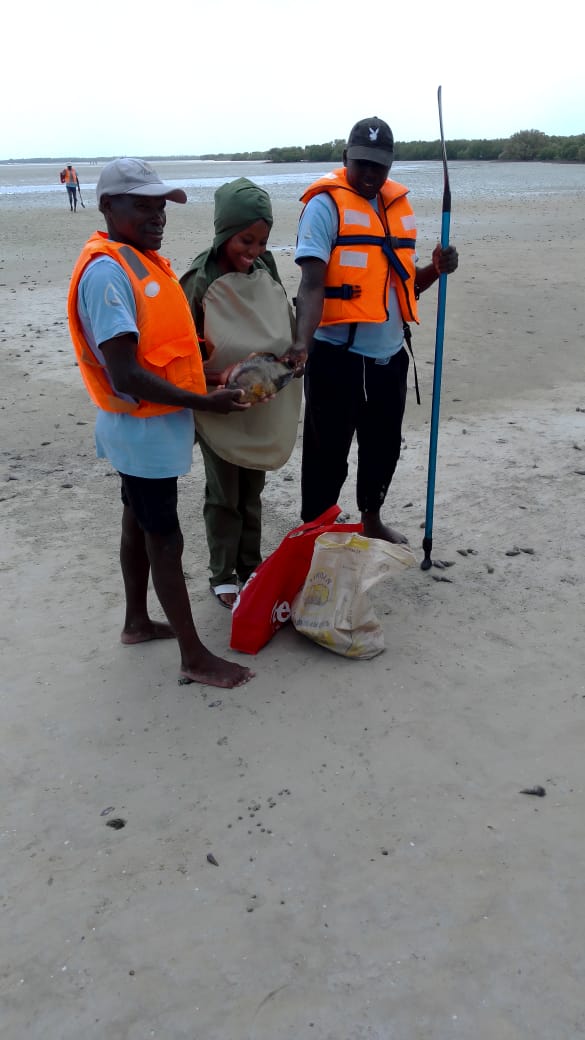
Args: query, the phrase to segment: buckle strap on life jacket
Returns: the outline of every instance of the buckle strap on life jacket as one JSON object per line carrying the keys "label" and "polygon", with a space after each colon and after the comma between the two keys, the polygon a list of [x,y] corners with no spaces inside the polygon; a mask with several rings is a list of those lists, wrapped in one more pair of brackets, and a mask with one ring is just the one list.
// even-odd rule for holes
{"label": "buckle strap on life jacket", "polygon": [[325,287],[324,292],[324,297],[328,299],[335,299],[348,300],[352,299],[355,295],[359,295],[359,291],[360,287],[356,285],[352,285],[345,283],[340,286],[333,286]]}
{"label": "buckle strap on life jacket", "polygon": [[368,245],[378,245],[402,282],[406,282],[410,277],[409,273],[396,254],[394,248],[409,248],[414,250],[415,244],[412,239],[401,239],[394,236],[344,235],[338,235],[335,246]]}
{"label": "buckle strap on life jacket", "polygon": [[389,239],[385,239],[382,246],[382,250],[387,258],[391,266],[404,284],[410,277],[409,273],[397,256],[392,247]]}
{"label": "buckle strap on life jacket", "polygon": [[411,238],[401,238],[397,236],[387,235],[379,235],[355,234],[349,235],[341,233],[335,239],[334,246],[367,244],[379,245],[383,248],[385,244],[389,243],[392,249],[398,249],[403,248],[414,250],[416,245],[415,241]]}

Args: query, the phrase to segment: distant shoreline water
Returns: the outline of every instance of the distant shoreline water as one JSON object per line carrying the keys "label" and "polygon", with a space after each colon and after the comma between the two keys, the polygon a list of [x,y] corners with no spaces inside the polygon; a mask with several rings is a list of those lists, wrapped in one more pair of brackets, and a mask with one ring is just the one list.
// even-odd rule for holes
{"label": "distant shoreline water", "polygon": [[[334,163],[305,163],[275,164],[263,160],[247,161],[191,160],[158,160],[155,165],[161,175],[171,186],[184,188],[190,201],[210,201],[218,185],[245,175],[266,188],[275,200],[297,201],[305,186],[338,165]],[[460,198],[534,198],[538,196],[585,192],[585,165],[546,163],[513,163],[474,161],[459,161],[450,165],[450,176],[453,195]],[[61,205],[65,189],[59,181],[60,163],[0,163],[0,206],[23,205],[36,208]],[[426,161],[422,162],[396,162],[392,168],[392,178],[407,184],[414,199],[442,198],[442,167],[440,162]],[[84,201],[95,206],[95,189],[101,166],[92,162],[76,163]]]}

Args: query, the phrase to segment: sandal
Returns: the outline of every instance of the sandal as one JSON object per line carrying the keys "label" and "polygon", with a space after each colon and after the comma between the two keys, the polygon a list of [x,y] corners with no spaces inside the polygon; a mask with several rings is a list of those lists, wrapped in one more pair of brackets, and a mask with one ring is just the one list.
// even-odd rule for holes
{"label": "sandal", "polygon": [[[210,590],[215,596],[219,604],[231,611],[234,606],[240,590],[238,585],[231,583],[225,583],[214,587],[210,586]],[[228,602],[222,598],[225,595],[235,596],[233,602]]]}

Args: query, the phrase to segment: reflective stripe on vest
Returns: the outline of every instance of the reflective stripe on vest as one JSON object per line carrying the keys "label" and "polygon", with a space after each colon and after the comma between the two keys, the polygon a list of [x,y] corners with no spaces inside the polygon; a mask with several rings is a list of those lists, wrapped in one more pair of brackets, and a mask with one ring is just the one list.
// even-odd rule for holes
{"label": "reflective stripe on vest", "polygon": [[148,276],[149,272],[147,266],[146,268],[136,251],[127,245],[121,245],[119,249],[119,255],[123,258],[137,278],[141,280]]}

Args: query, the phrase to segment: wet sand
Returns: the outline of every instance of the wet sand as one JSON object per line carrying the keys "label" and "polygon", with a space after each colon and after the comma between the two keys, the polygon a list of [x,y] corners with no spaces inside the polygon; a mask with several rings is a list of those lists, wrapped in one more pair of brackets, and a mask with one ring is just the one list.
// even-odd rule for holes
{"label": "wet sand", "polygon": [[[574,1040],[585,1033],[582,914],[585,676],[583,641],[585,438],[584,328],[581,277],[585,259],[583,200],[560,194],[538,204],[469,202],[458,209],[451,236],[460,251],[460,271],[449,281],[433,556],[453,566],[411,571],[377,588],[373,601],[385,628],[386,652],[370,662],[343,661],[286,628],[252,661],[258,678],[235,692],[177,685],[177,648],[170,642],[121,647],[122,599],[118,566],[119,492],[116,477],[93,455],[93,413],[73,363],[65,310],[69,273],[84,238],[101,224],[89,191],[85,209],[71,216],[61,195],[43,209],[6,209],[0,266],[2,589],[3,811],[1,861],[4,918],[0,990],[5,1040],[277,1040]],[[421,298],[422,325],[413,338],[424,399],[420,409],[410,393],[403,454],[384,517],[406,532],[419,557],[425,505],[436,291]],[[202,517],[203,468],[196,451],[192,473],[179,487],[186,571],[199,630],[214,652],[228,651],[230,616],[209,596]],[[299,518],[299,442],[290,463],[267,480],[263,547],[268,554]],[[164,251],[180,274],[210,239],[210,206],[170,207]],[[292,258],[298,205],[276,204],[272,243],[290,295],[299,282]],[[355,518],[353,467],[339,504]],[[428,258],[435,240],[419,241],[421,260]],[[519,793],[536,785],[545,787],[546,797]],[[413,201],[424,223],[432,212]]]}

